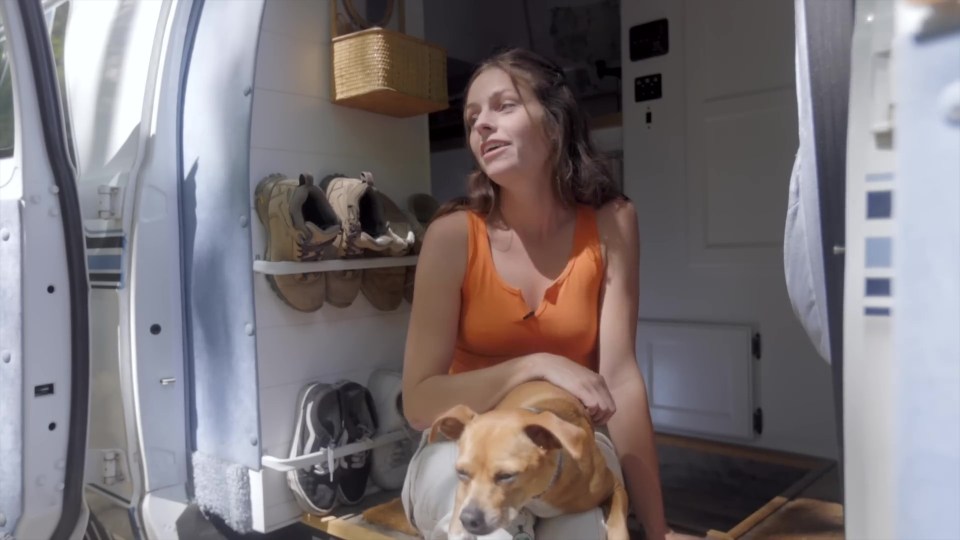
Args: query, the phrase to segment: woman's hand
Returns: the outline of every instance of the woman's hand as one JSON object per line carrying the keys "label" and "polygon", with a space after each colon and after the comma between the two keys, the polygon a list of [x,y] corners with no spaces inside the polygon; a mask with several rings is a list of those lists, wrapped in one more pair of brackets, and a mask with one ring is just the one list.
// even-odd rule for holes
{"label": "woman's hand", "polygon": [[603,425],[612,417],[616,410],[616,405],[603,377],[597,373],[565,357],[544,352],[540,357],[541,363],[538,370],[543,379],[569,392],[583,403],[594,425],[598,426]]}

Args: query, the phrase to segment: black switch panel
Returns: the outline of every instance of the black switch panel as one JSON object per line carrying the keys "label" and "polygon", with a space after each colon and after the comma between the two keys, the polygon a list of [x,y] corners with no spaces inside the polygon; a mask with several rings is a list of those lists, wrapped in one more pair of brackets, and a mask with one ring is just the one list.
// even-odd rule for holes
{"label": "black switch panel", "polygon": [[660,19],[631,27],[629,31],[629,40],[630,60],[634,61],[664,55],[669,52],[668,26],[668,19]]}
{"label": "black switch panel", "polygon": [[661,98],[662,94],[661,73],[637,77],[634,85],[635,95],[635,102],[647,101]]}

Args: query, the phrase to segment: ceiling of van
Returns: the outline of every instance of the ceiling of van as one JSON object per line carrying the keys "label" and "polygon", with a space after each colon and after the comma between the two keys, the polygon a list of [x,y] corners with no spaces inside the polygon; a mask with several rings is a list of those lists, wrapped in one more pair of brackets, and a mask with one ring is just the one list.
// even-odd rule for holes
{"label": "ceiling of van", "polygon": [[476,64],[500,48],[512,46],[524,47],[545,55],[562,66],[577,97],[593,116],[619,112],[619,91],[620,43],[619,0],[424,0],[424,31],[426,40],[444,47],[448,56],[448,89],[451,101],[451,109],[430,115],[431,141],[436,144],[455,143],[463,134],[461,110],[464,86]]}

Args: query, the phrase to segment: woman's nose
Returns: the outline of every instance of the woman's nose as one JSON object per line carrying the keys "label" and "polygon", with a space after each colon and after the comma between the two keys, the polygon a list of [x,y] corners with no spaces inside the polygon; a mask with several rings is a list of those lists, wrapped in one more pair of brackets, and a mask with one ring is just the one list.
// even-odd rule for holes
{"label": "woman's nose", "polygon": [[493,125],[491,119],[491,115],[485,112],[481,112],[477,117],[475,121],[474,127],[477,131],[484,132],[489,132],[493,130]]}

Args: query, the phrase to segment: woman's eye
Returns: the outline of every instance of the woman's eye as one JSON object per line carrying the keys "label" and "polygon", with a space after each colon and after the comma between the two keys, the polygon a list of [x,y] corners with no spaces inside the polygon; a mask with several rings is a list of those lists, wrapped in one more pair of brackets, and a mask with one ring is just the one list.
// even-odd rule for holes
{"label": "woman's eye", "polygon": [[510,101],[506,101],[501,104],[500,109],[503,110],[511,109],[516,105],[514,102]]}

